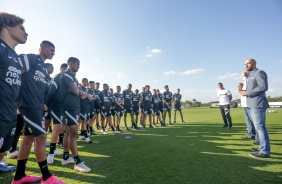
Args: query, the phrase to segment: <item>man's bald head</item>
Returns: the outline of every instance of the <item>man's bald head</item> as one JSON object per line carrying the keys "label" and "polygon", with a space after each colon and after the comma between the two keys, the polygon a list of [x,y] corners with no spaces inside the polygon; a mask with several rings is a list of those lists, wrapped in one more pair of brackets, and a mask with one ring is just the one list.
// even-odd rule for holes
{"label": "man's bald head", "polygon": [[251,71],[255,69],[256,67],[256,60],[254,59],[247,59],[245,62],[245,67],[247,71]]}

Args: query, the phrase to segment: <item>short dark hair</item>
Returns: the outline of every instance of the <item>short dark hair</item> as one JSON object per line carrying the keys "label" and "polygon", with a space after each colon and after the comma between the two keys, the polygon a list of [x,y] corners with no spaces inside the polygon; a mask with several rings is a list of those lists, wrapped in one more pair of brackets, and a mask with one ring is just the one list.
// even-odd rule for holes
{"label": "short dark hair", "polygon": [[165,85],[164,88],[168,87],[168,85]]}
{"label": "short dark hair", "polygon": [[87,80],[88,82],[88,79],[86,78],[82,78],[82,82]]}
{"label": "short dark hair", "polygon": [[77,58],[73,57],[70,57],[67,61],[68,65],[73,62],[80,62]]}
{"label": "short dark hair", "polygon": [[64,64],[61,64],[60,68],[68,69],[67,68],[67,63],[62,63]]}
{"label": "short dark hair", "polygon": [[117,88],[121,86],[118,86],[120,85],[116,86]]}
{"label": "short dark hair", "polygon": [[89,85],[90,84],[96,83],[93,81],[89,81]]}
{"label": "short dark hair", "polygon": [[41,46],[45,45],[50,46],[55,48],[54,44],[49,41],[45,40],[44,40],[40,43],[40,47]]}
{"label": "short dark hair", "polygon": [[53,64],[49,63],[45,63],[46,67],[53,66]]}
{"label": "short dark hair", "polygon": [[25,20],[15,15],[4,12],[0,12],[0,32],[1,32],[4,26],[15,27],[15,26],[23,24],[24,21]]}
{"label": "short dark hair", "polygon": [[220,81],[218,84],[219,85],[223,85]]}

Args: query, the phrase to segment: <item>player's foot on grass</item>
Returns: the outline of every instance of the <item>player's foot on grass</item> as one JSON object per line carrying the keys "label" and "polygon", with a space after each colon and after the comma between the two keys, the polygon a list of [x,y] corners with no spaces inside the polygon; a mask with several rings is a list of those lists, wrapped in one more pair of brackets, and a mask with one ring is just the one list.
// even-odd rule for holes
{"label": "player's foot on grass", "polygon": [[65,182],[63,182],[63,181],[56,178],[55,175],[53,175],[50,177],[45,181],[41,180],[41,184],[65,184]]}
{"label": "player's foot on grass", "polygon": [[0,172],[9,172],[15,170],[16,167],[14,166],[2,165],[1,163],[0,168]]}
{"label": "player's foot on grass", "polygon": [[74,170],[76,170],[82,172],[89,172],[92,170],[90,168],[86,166],[83,162],[80,163],[74,166]]}
{"label": "player's foot on grass", "polygon": [[9,151],[7,154],[7,158],[16,158],[18,155],[18,151],[16,150],[10,153]]}
{"label": "player's foot on grass", "polygon": [[86,143],[91,144],[92,142],[88,136],[87,138],[85,138]]}
{"label": "player's foot on grass", "polygon": [[54,154],[49,154],[47,158],[47,163],[49,164],[53,164],[54,160]]}
{"label": "player's foot on grass", "polygon": [[24,177],[19,180],[16,181],[13,179],[11,184],[20,184],[29,183],[33,183],[41,180],[42,178],[42,176],[33,176],[25,175]]}
{"label": "player's foot on grass", "polygon": [[70,156],[67,160],[63,159],[61,163],[63,165],[72,164],[70,163],[75,163],[74,159],[71,157]]}

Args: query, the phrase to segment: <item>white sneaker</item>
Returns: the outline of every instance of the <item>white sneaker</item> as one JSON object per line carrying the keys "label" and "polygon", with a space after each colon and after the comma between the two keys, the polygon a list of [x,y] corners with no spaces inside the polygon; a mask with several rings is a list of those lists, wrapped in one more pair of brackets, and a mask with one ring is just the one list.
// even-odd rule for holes
{"label": "white sneaker", "polygon": [[49,154],[47,158],[47,163],[49,164],[53,164],[54,160],[54,154]]}
{"label": "white sneaker", "polygon": [[66,165],[71,163],[75,163],[74,159],[71,157],[70,157],[66,160],[63,159],[61,163],[62,165]]}
{"label": "white sneaker", "polygon": [[102,133],[105,131],[102,129],[99,131]]}
{"label": "white sneaker", "polygon": [[113,134],[117,134],[119,132],[115,131],[112,131]]}
{"label": "white sneaker", "polygon": [[108,134],[108,132],[107,131],[103,131],[103,134]]}
{"label": "white sneaker", "polygon": [[81,140],[85,140],[85,136],[79,136],[80,141]]}
{"label": "white sneaker", "polygon": [[8,163],[4,158],[0,161],[0,165],[5,166],[9,165],[8,164]]}
{"label": "white sneaker", "polygon": [[74,170],[76,170],[82,172],[89,172],[92,170],[90,168],[86,166],[83,162],[80,163],[74,166]]}
{"label": "white sneaker", "polygon": [[57,150],[58,149],[54,150],[54,155],[62,155],[63,153],[59,151]]}
{"label": "white sneaker", "polygon": [[11,153],[9,151],[7,154],[7,158],[16,158],[18,156],[18,152],[16,149],[15,151]]}
{"label": "white sneaker", "polygon": [[92,142],[88,136],[87,138],[85,138],[86,143],[91,144]]}

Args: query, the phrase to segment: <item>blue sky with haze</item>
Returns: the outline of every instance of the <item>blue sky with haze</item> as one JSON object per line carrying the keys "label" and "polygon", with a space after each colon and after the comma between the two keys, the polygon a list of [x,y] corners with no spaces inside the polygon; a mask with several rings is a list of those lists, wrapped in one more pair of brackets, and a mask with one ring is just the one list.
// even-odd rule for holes
{"label": "blue sky with haze", "polygon": [[43,40],[48,40],[54,43],[56,47],[56,54],[52,61],[45,61],[55,64],[55,74],[59,72],[59,66],[71,56],[79,58],[81,62],[81,67],[76,75],[79,81],[84,77],[102,83],[107,83],[115,89],[115,85],[121,85],[123,90],[129,82],[133,84],[133,89],[140,88],[148,83],[153,88],[161,89],[167,84],[173,93],[179,87],[185,101],[195,99],[203,102],[216,101],[217,82],[222,82],[225,88],[230,89],[235,99],[240,97],[236,90],[237,83],[241,81],[240,74],[244,69],[244,61],[249,58],[257,59],[257,67],[266,71],[269,78],[269,88],[267,95],[273,97],[282,95],[282,0],[238,0],[234,1],[218,0],[174,0],[105,0],[101,1],[93,0],[68,1],[64,0],[57,1],[53,0],[46,1],[24,0],[1,0],[0,5],[0,10],[18,15],[26,20],[24,24],[29,36],[26,44],[18,46],[16,50],[19,53],[38,53],[39,43]]}

